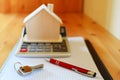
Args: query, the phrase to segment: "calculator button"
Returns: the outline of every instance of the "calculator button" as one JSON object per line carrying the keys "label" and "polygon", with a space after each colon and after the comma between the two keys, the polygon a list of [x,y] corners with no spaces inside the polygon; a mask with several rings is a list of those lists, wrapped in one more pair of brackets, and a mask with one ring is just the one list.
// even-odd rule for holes
{"label": "calculator button", "polygon": [[47,43],[44,45],[50,46],[51,44],[52,43]]}
{"label": "calculator button", "polygon": [[35,49],[37,47],[35,46],[30,46],[30,49]]}
{"label": "calculator button", "polygon": [[36,46],[38,44],[36,43],[31,43],[30,46]]}
{"label": "calculator button", "polygon": [[43,49],[36,49],[37,52],[43,52],[45,50]]}
{"label": "calculator button", "polygon": [[45,48],[43,47],[45,46],[39,46],[36,48],[41,49]]}
{"label": "calculator button", "polygon": [[29,52],[36,52],[36,49],[29,49]]}
{"label": "calculator button", "polygon": [[21,48],[27,48],[29,46],[23,45],[22,44]]}
{"label": "calculator button", "polygon": [[22,48],[21,47],[20,52],[26,52],[29,51],[25,48]]}
{"label": "calculator button", "polygon": [[51,49],[45,49],[45,52],[51,52]]}
{"label": "calculator button", "polygon": [[29,44],[24,42],[22,45],[24,46],[28,46]]}
{"label": "calculator button", "polygon": [[61,52],[57,49],[53,49],[53,52]]}
{"label": "calculator button", "polygon": [[45,46],[45,49],[50,49],[51,47],[52,46],[49,45]]}
{"label": "calculator button", "polygon": [[59,49],[59,45],[58,44],[54,44],[56,45],[53,45],[53,49]]}
{"label": "calculator button", "polygon": [[38,46],[43,46],[45,44],[43,43],[38,43]]}

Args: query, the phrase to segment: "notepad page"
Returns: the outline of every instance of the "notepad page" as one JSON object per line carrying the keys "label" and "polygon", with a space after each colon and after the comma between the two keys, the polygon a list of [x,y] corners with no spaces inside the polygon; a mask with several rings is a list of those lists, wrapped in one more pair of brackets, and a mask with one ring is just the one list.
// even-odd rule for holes
{"label": "notepad page", "polygon": [[[45,60],[45,58],[24,58],[16,57],[15,54],[17,47],[17,45],[15,46],[3,68],[0,74],[0,80],[104,80],[97,68],[88,50],[84,41],[84,38],[78,37],[70,37],[72,38],[68,38],[71,50],[71,56],[67,58],[55,58],[58,60],[72,64],[86,69],[91,70],[97,73],[96,77],[94,78],[87,77],[83,75],[79,74],[75,72],[64,68],[50,63]],[[31,66],[39,64],[44,64],[44,68],[43,69],[34,71],[30,74],[25,76],[20,76],[19,73],[18,75],[14,69],[14,63],[16,62],[20,62],[24,65],[31,65]]]}

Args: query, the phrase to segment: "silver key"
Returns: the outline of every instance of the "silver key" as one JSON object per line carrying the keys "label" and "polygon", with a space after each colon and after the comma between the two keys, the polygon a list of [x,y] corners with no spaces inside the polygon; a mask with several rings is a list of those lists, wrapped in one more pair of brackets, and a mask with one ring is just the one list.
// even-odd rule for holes
{"label": "silver key", "polygon": [[[18,74],[22,75],[26,75],[33,72],[33,70],[41,69],[45,66],[42,64],[41,64],[34,66],[27,66],[29,65],[25,66],[21,66],[21,63],[19,62],[18,62],[14,64],[14,68],[17,72]],[[16,65],[19,64],[20,66],[17,67]]]}
{"label": "silver key", "polygon": [[43,68],[43,64],[38,64],[40,65],[32,66],[21,66],[20,69],[24,72],[28,72],[32,71],[36,69],[40,69]]}

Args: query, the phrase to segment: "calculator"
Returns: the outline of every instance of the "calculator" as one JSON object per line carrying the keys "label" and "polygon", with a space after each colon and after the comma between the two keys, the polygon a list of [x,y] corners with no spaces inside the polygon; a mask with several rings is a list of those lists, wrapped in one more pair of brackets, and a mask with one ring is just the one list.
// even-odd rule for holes
{"label": "calculator", "polygon": [[[66,36],[66,32],[65,27],[60,27],[60,33],[61,31],[60,35],[61,33],[63,40],[62,38],[62,42],[24,42],[22,38],[18,46],[17,51],[15,55],[19,57],[69,57],[71,55],[70,52],[70,48],[68,40]],[[23,37],[25,33],[26,35],[26,29],[24,29],[23,32]]]}

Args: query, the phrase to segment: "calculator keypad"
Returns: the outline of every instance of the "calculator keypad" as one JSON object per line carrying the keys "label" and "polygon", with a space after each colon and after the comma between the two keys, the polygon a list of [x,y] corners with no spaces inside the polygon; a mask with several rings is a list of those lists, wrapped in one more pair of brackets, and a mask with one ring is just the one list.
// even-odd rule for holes
{"label": "calculator keypad", "polygon": [[26,42],[23,42],[20,48],[20,51],[18,51],[23,53],[30,52],[67,52],[68,51],[65,40],[64,40],[60,43],[46,43],[42,42],[44,43],[40,42],[41,43],[37,42],[30,43]]}

